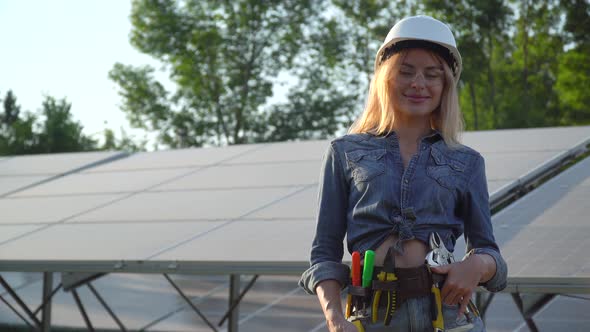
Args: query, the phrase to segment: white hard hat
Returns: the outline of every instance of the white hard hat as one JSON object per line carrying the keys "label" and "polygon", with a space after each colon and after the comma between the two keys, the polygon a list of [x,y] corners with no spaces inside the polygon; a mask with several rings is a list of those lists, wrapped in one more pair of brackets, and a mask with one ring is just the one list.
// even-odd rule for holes
{"label": "white hard hat", "polygon": [[[449,27],[444,23],[429,16],[421,15],[404,18],[398,22],[392,27],[378,51],[376,56],[374,68],[376,70],[382,61],[386,52],[396,47],[395,45],[404,42],[398,45],[399,48],[408,48],[400,45],[406,44],[411,47],[420,47],[429,44],[441,45],[443,49],[448,50],[450,56],[443,56],[447,62],[453,61],[449,64],[454,73],[455,78],[458,79],[462,69],[462,60],[456,45],[455,39]],[[424,41],[421,43],[411,43],[406,41]]]}

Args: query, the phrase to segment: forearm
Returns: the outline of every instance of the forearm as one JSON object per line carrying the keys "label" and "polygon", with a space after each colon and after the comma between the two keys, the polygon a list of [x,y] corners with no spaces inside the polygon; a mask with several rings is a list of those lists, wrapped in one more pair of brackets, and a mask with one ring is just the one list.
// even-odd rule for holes
{"label": "forearm", "polygon": [[475,254],[470,257],[470,259],[474,259],[478,260],[478,263],[480,267],[481,275],[479,283],[484,283],[488,281],[493,278],[496,273],[496,265],[495,261],[493,257],[487,254]]}
{"label": "forearm", "polygon": [[342,307],[340,294],[341,286],[339,282],[335,280],[329,279],[330,280],[325,280],[319,283],[316,288],[316,293],[325,316],[327,321],[332,321],[342,319],[344,319]]}

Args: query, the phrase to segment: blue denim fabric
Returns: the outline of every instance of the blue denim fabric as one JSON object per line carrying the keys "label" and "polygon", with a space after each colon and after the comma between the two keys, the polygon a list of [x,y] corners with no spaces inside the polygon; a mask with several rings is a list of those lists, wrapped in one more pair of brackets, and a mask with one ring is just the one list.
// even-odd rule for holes
{"label": "blue denim fabric", "polygon": [[348,252],[358,251],[362,253],[369,249],[374,250],[392,233],[398,236],[397,250],[402,251],[402,242],[411,239],[418,239],[428,245],[428,235],[434,231],[438,232],[449,250],[453,251],[456,239],[463,233],[467,242],[467,250],[475,249],[475,253],[489,254],[496,260],[496,275],[482,286],[493,292],[499,291],[506,287],[507,267],[494,238],[490,215],[488,190],[483,157],[477,152],[465,146],[452,149],[447,146],[438,131],[420,141],[417,152],[404,170],[397,135],[393,132],[385,136],[376,136],[369,133],[346,135],[332,141],[324,156],[319,187],[319,206],[315,239],[312,244],[310,268],[303,273],[299,283],[308,294],[314,294],[316,285],[323,280],[332,279],[339,281],[343,289],[348,285],[350,272],[348,265],[342,264],[343,242],[346,234]]}
{"label": "blue denim fabric", "polygon": [[[429,296],[409,299],[406,301],[397,309],[393,315],[389,326],[384,326],[383,321],[385,314],[385,309],[379,311],[378,320],[375,324],[368,320],[362,322],[366,332],[403,332],[407,331],[422,332],[433,332],[431,310],[432,303]],[[481,318],[477,317],[470,313],[458,316],[459,309],[458,305],[451,306],[444,304],[442,308],[445,331],[454,331],[485,332],[485,327]]]}

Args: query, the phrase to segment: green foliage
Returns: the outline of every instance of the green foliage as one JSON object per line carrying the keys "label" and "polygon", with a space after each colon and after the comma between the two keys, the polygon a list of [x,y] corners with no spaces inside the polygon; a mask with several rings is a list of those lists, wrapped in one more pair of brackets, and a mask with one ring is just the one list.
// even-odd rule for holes
{"label": "green foliage", "polygon": [[580,32],[589,30],[590,6],[583,1],[574,0],[512,1],[508,3],[502,0],[484,1],[465,0],[458,2],[438,0],[424,1],[425,11],[450,23],[455,33],[464,64],[460,87],[460,101],[468,129],[514,128],[565,125],[588,124],[588,114],[583,105],[587,105],[587,97],[583,87],[590,74],[584,64],[588,62],[588,52],[564,51],[569,47],[583,47],[587,42],[587,34]]}
{"label": "green foliage", "polygon": [[587,88],[590,84],[590,54],[586,51],[579,49],[572,49],[562,55],[560,59],[556,89],[559,94],[560,107],[562,114],[561,123],[566,124],[574,123],[579,124],[590,124],[590,93],[588,93]]}
{"label": "green foliage", "polygon": [[58,100],[50,96],[46,96],[42,104],[42,113],[44,120],[41,124],[39,135],[39,141],[41,152],[48,153],[65,152],[86,151],[95,149],[96,141],[82,134],[83,127],[80,123],[72,119],[71,111],[71,104],[64,99]]}
{"label": "green foliage", "polygon": [[139,50],[160,60],[175,85],[175,91],[167,91],[157,79],[155,69],[116,64],[110,72],[110,78],[118,84],[123,101],[123,108],[132,126],[159,133],[158,142],[170,147],[179,147],[328,137],[343,131],[362,110],[372,72],[375,53],[393,23],[405,15],[426,13],[448,22],[456,36],[464,64],[460,85],[460,101],[468,129],[486,129],[579,124],[588,123],[588,97],[583,88],[588,79],[590,5],[584,0],[507,1],[447,0],[403,1],[360,0],[284,1],[212,1],[134,0],[132,14],[131,44]]}
{"label": "green foliage", "polygon": [[254,137],[261,137],[260,128],[264,127],[266,118],[263,109],[272,95],[273,79],[281,70],[290,66],[301,45],[303,27],[314,13],[312,1],[264,1],[247,0],[226,2],[218,1],[155,1],[144,0],[133,2],[131,44],[141,51],[160,60],[169,68],[171,79],[177,86],[175,93],[170,95],[151,75],[154,69],[140,68],[116,64],[109,76],[119,85],[124,104],[123,110],[128,116],[133,126],[159,132],[159,142],[172,147],[197,146],[205,144],[231,144],[246,143]]}
{"label": "green foliage", "polygon": [[[64,99],[58,100],[50,96],[46,96],[42,104],[42,108],[40,114],[35,114],[28,112],[22,112],[12,91],[8,91],[3,100],[3,110],[0,114],[0,155],[14,155],[48,153],[90,151],[99,149],[96,141],[82,133],[83,126],[77,121],[73,120],[71,112],[71,104]],[[112,148],[118,148],[131,145],[127,142],[114,145],[112,141],[106,143],[103,149]]]}
{"label": "green foliage", "polygon": [[0,116],[0,122],[5,130],[9,127],[18,119],[20,111],[20,106],[16,104],[16,98],[11,90],[9,90],[6,95],[3,101],[3,108],[4,112]]}
{"label": "green foliage", "polygon": [[131,152],[146,151],[147,139],[140,140],[138,143],[133,137],[128,135],[125,130],[121,129],[121,138],[117,138],[113,130],[111,129],[104,129],[104,142],[100,149],[100,150],[115,151],[126,151]]}

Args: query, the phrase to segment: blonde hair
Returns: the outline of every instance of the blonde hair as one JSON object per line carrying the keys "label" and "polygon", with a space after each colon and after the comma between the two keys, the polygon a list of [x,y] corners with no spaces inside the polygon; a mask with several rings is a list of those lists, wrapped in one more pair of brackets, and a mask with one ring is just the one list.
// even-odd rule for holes
{"label": "blonde hair", "polygon": [[[376,70],[371,82],[366,105],[362,114],[357,118],[349,129],[348,134],[363,133],[369,133],[381,135],[392,131],[395,119],[392,100],[395,72],[407,54],[407,50],[403,50],[384,61]],[[459,106],[456,82],[452,71],[445,61],[435,53],[428,51],[443,65],[445,81],[439,107],[431,114],[431,128],[438,130],[449,147],[457,147],[460,143],[460,138],[464,125]]]}

